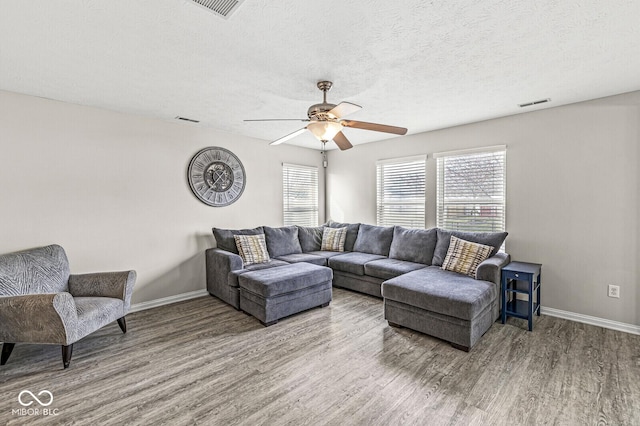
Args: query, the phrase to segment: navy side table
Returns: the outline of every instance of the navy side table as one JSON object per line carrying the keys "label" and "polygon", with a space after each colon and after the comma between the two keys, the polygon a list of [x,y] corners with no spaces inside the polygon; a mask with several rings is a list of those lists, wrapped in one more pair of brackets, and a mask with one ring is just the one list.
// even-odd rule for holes
{"label": "navy side table", "polygon": [[[528,328],[531,332],[533,328],[533,314],[540,315],[541,264],[521,262],[512,262],[502,268],[501,279],[501,292],[502,300],[501,321],[504,325],[508,316],[516,317],[528,320]],[[517,294],[526,294],[529,300],[521,300],[517,298]]]}

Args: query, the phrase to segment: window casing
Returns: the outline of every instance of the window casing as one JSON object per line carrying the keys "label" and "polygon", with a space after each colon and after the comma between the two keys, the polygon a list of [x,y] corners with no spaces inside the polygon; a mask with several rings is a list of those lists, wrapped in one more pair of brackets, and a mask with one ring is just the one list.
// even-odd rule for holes
{"label": "window casing", "polygon": [[318,168],[307,166],[283,163],[283,207],[284,225],[318,226]]}
{"label": "window casing", "polygon": [[382,226],[391,226],[398,225],[413,228],[425,228],[425,176],[426,156],[419,156],[385,160],[381,160],[376,163],[377,187],[377,225]]}
{"label": "window casing", "polygon": [[452,230],[480,232],[497,232],[505,230],[506,207],[506,146],[498,146],[471,150],[434,154],[437,161],[437,227]]}

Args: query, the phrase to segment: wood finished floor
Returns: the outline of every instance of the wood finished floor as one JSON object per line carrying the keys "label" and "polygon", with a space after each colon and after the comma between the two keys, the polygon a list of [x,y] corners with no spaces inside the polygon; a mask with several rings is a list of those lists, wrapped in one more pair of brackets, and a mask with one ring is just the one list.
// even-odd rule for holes
{"label": "wood finished floor", "polygon": [[[591,424],[640,425],[640,336],[632,335],[546,316],[536,318],[533,332],[527,332],[525,322],[513,318],[505,325],[496,322],[470,354],[454,349],[445,342],[405,329],[390,328],[383,319],[381,300],[345,290],[334,289],[334,299],[329,307],[307,311],[265,328],[252,318],[210,296],[131,314],[127,318],[129,332],[123,336],[115,322],[75,344],[71,367],[63,371],[59,346],[17,344],[7,365],[0,368],[0,424],[88,424],[245,425],[352,424],[381,425],[409,424],[424,425],[506,425],[529,424],[587,425]],[[46,388],[55,396],[49,410],[58,409],[56,417],[17,416],[11,409],[19,409],[18,394],[25,389],[35,393]]]}

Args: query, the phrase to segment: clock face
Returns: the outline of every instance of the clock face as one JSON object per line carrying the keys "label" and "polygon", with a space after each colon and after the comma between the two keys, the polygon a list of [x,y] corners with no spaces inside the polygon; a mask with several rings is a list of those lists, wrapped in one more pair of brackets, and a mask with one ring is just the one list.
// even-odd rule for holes
{"label": "clock face", "polygon": [[238,158],[231,152],[226,149],[218,147],[209,147],[201,150],[192,158],[188,170],[188,179],[191,189],[198,199],[208,205],[216,207],[226,206],[236,201],[241,195],[245,187],[246,179],[244,167]]}

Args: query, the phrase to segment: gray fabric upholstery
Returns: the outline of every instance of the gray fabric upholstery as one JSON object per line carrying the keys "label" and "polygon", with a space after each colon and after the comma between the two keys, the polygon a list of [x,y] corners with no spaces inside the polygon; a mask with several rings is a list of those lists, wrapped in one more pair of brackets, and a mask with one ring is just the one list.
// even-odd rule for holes
{"label": "gray fabric upholstery", "polygon": [[381,289],[381,284],[385,280],[365,275],[363,276],[337,270],[334,270],[333,285],[335,287],[343,288],[355,291],[376,297],[382,298]]}
{"label": "gray fabric upholstery", "polygon": [[361,276],[365,275],[364,266],[367,262],[384,258],[385,256],[366,253],[354,252],[345,253],[329,258],[328,264],[332,269],[350,273]]}
{"label": "gray fabric upholstery", "polygon": [[312,255],[322,257],[328,260],[330,258],[338,255],[342,255],[346,253],[342,252],[328,251],[323,251],[319,250],[318,251],[314,251],[306,253]]}
{"label": "gray fabric upholstery", "polygon": [[275,268],[270,268],[258,271],[252,271],[239,275],[239,282],[240,288],[261,296],[267,298],[294,291],[317,284],[332,280],[332,273],[331,269],[307,263],[297,263]]}
{"label": "gray fabric upholstery", "polygon": [[476,271],[476,279],[478,280],[489,281],[494,283],[500,287],[501,281],[501,269],[505,266],[510,263],[511,259],[509,254],[502,252],[500,252],[480,263]]}
{"label": "gray fabric upholstery", "polygon": [[[248,265],[242,269],[230,271],[227,276],[227,280],[228,286],[235,287],[239,287],[238,277],[243,274],[247,272],[260,270],[288,265],[289,263],[285,261],[276,259],[272,259],[268,262]],[[227,288],[227,292],[229,291]]]}
{"label": "gray fabric upholstery", "polygon": [[119,299],[124,302],[124,311],[122,317],[129,311],[132,292],[137,276],[135,271],[122,271],[117,272],[82,274],[73,274],[69,276],[69,292],[75,297],[110,297]]}
{"label": "gray fabric upholstery", "polygon": [[439,267],[431,266],[399,276],[384,282],[382,286],[382,293],[384,298],[400,302],[429,311],[469,321],[498,300],[498,286],[492,282],[482,281],[453,272],[443,270]]}
{"label": "gray fabric upholstery", "polygon": [[282,318],[310,309],[330,303],[332,299],[332,288],[330,280],[323,283],[308,287],[292,292],[279,295],[274,297],[265,298],[241,288],[240,306],[243,311],[253,316],[266,325],[277,321]]}
{"label": "gray fabric upholstery", "polygon": [[437,232],[436,228],[428,229],[412,229],[396,226],[394,230],[394,234],[389,253],[390,258],[431,265],[437,241]]}
{"label": "gray fabric upholstery", "polygon": [[290,254],[302,253],[302,251],[298,236],[298,228],[295,226],[288,226],[277,228],[275,228],[264,226],[264,230],[267,248],[269,255],[273,258]]}
{"label": "gray fabric upholstery", "polygon": [[324,226],[312,227],[307,227],[297,226],[298,230],[298,237],[301,248],[303,253],[315,251],[319,251],[321,247]]}
{"label": "gray fabric upholstery", "polygon": [[0,341],[14,343],[36,343],[69,345],[113,321],[125,316],[129,309],[131,295],[136,277],[135,271],[131,271],[78,275],[70,275],[68,261],[63,249],[58,244],[0,256],[0,320]]}
{"label": "gray fabric upholstery", "polygon": [[391,323],[424,333],[470,349],[477,343],[480,338],[492,325],[495,319],[489,306],[472,320],[468,321],[453,317],[436,313],[413,306],[384,298],[384,318]]}
{"label": "gray fabric upholstery", "polygon": [[352,251],[388,256],[394,233],[394,227],[384,227],[365,224],[360,224],[358,234]]}
{"label": "gray fabric upholstery", "polygon": [[321,266],[327,266],[327,258],[325,257],[312,254],[308,253],[298,253],[292,254],[277,257],[277,259],[290,263],[294,263],[305,262],[315,264]]}
{"label": "gray fabric upholstery", "polygon": [[78,322],[77,335],[77,340],[104,326],[125,316],[122,300],[117,298],[103,297],[74,297],[77,313]]}
{"label": "gray fabric upholstery", "polygon": [[[229,278],[232,271],[244,270],[244,264],[242,258],[237,254],[221,249],[216,248],[212,249],[206,249],[205,254],[207,291],[212,295],[239,309],[239,303],[237,299],[237,291],[233,292],[232,287],[228,283],[231,279]],[[236,280],[236,288],[237,286],[237,278]]]}
{"label": "gray fabric upholstery", "polygon": [[69,266],[66,254],[60,245],[50,245],[27,250],[0,255],[0,296],[12,296],[30,294],[64,292],[68,290]]}
{"label": "gray fabric upholstery", "polygon": [[416,270],[427,267],[423,264],[395,259],[386,258],[367,262],[364,266],[365,275],[383,279],[389,279]]}
{"label": "gray fabric upholstery", "polygon": [[330,220],[325,226],[333,228],[338,228],[347,227],[347,233],[344,248],[345,251],[354,251],[354,245],[359,231],[360,223],[348,224],[350,223],[341,223]]}
{"label": "gray fabric upholstery", "polygon": [[0,297],[0,341],[15,343],[34,343],[67,345],[76,341],[78,323],[75,303],[72,296],[67,291],[58,293],[34,294],[16,296]]}
{"label": "gray fabric upholstery", "polygon": [[285,266],[257,271],[248,272],[239,276],[240,288],[240,308],[266,324],[274,322],[281,318],[318,306],[329,303],[331,299],[332,272],[330,268],[307,263],[297,263]]}
{"label": "gray fabric upholstery", "polygon": [[437,227],[437,234],[438,236],[433,258],[431,264],[435,266],[441,266],[443,263],[449,247],[451,236],[476,243],[494,247],[494,248],[490,255],[493,256],[497,253],[508,234],[508,232],[480,233],[444,230]]}
{"label": "gray fabric upholstery", "polygon": [[235,242],[234,235],[252,235],[263,234],[265,229],[261,226],[251,229],[230,230],[218,228],[214,228],[212,229],[216,242],[217,248],[236,254],[238,254],[238,250]]}

